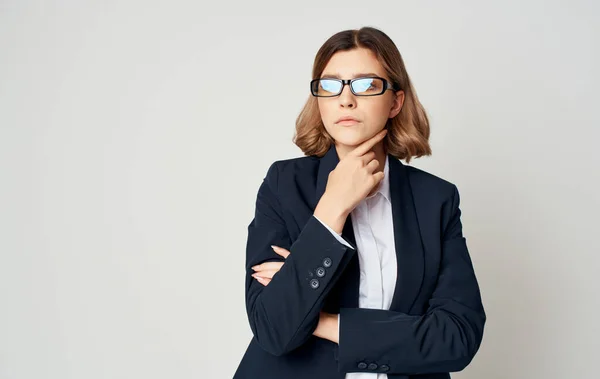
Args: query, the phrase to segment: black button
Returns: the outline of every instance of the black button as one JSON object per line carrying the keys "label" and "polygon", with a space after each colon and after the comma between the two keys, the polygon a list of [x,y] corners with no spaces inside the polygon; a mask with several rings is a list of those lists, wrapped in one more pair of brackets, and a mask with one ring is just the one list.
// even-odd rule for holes
{"label": "black button", "polygon": [[364,362],[359,362],[357,366],[360,369],[365,369],[367,368],[367,364]]}
{"label": "black button", "polygon": [[325,269],[322,267],[318,267],[316,270],[316,275],[319,277],[324,277],[325,275]]}
{"label": "black button", "polygon": [[383,364],[380,366],[380,370],[385,371],[387,371],[391,368],[387,365]]}
{"label": "black button", "polygon": [[376,363],[371,363],[368,365],[368,369],[371,370],[376,370],[378,366]]}
{"label": "black button", "polygon": [[312,279],[310,282],[310,284],[313,289],[317,289],[319,286],[319,281],[316,279]]}
{"label": "black button", "polygon": [[332,263],[332,261],[329,257],[325,257],[323,261],[323,265],[326,269],[327,268],[331,267]]}

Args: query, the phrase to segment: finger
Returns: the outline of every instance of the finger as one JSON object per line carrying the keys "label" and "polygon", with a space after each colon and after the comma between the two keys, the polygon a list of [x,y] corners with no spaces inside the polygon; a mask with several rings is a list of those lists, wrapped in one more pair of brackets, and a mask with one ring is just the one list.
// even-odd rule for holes
{"label": "finger", "polygon": [[282,262],[276,261],[274,262],[264,262],[258,265],[254,266],[252,266],[252,270],[256,271],[265,270],[273,270],[277,268],[282,266],[285,262]]}
{"label": "finger", "polygon": [[387,133],[387,129],[384,129],[378,133],[374,136],[367,140],[362,143],[350,152],[348,155],[361,156],[368,152],[376,144],[384,138]]}
{"label": "finger", "polygon": [[271,279],[274,275],[274,274],[278,272],[280,270],[264,270],[255,273],[251,275],[256,278],[257,277],[267,278]]}
{"label": "finger", "polygon": [[258,278],[255,279],[261,284],[265,286],[269,284],[270,280],[271,279],[267,279],[258,277]]}
{"label": "finger", "polygon": [[376,156],[374,150],[373,152],[372,150],[368,152],[360,157],[360,158],[362,161],[363,165],[367,166],[366,165],[372,160],[375,159]]}
{"label": "finger", "polygon": [[271,245],[271,246],[276,253],[284,257],[284,258],[288,258],[287,257],[290,253],[289,251],[281,247],[275,246],[276,245]]}
{"label": "finger", "polygon": [[265,262],[261,264],[253,267],[254,272],[255,271],[270,270],[279,270],[284,263],[285,262]]}
{"label": "finger", "polygon": [[379,166],[379,161],[375,159],[372,159],[366,166],[366,168],[369,173],[373,173]]}

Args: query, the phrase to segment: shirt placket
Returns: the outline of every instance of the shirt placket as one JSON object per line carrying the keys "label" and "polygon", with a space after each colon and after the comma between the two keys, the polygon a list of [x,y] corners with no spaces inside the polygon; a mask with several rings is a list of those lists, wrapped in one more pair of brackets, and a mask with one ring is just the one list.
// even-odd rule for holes
{"label": "shirt placket", "polygon": [[382,276],[379,253],[377,244],[373,230],[371,216],[373,203],[375,197],[368,199],[366,199],[364,209],[364,231],[368,245],[366,251],[365,250],[366,255],[364,260],[368,266],[367,270],[368,274],[367,276],[368,290],[367,308],[382,309],[383,303],[383,299]]}

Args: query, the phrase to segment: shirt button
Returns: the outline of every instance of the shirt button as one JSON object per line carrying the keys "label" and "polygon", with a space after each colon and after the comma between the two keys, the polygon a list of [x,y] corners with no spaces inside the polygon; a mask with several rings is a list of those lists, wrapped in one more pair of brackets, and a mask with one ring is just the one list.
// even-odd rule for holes
{"label": "shirt button", "polygon": [[365,369],[367,368],[367,364],[364,362],[359,362],[357,366],[360,369]]}
{"label": "shirt button", "polygon": [[332,261],[329,257],[325,257],[323,261],[323,265],[326,269],[327,268],[331,267],[332,263]]}
{"label": "shirt button", "polygon": [[383,364],[380,366],[380,370],[385,371],[389,371],[390,367],[387,365]]}
{"label": "shirt button", "polygon": [[376,370],[378,366],[376,363],[371,363],[368,365],[368,369],[371,370]]}
{"label": "shirt button", "polygon": [[322,267],[318,267],[316,270],[316,275],[319,277],[324,277],[325,275],[325,269]]}
{"label": "shirt button", "polygon": [[319,286],[319,281],[316,279],[312,279],[310,282],[310,284],[313,289],[317,289]]}

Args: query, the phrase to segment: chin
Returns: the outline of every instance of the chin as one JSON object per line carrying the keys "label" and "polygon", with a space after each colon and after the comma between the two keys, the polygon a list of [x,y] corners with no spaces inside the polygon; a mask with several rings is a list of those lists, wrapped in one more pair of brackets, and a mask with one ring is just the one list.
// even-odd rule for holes
{"label": "chin", "polygon": [[342,144],[348,146],[356,146],[360,144],[366,140],[367,138],[363,136],[358,133],[351,133],[344,132],[340,133],[336,133],[336,134],[332,136],[337,143]]}
{"label": "chin", "polygon": [[356,146],[367,140],[369,136],[365,134],[363,130],[359,128],[342,126],[335,129],[335,133],[330,133],[336,142],[348,146]]}

